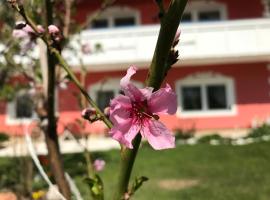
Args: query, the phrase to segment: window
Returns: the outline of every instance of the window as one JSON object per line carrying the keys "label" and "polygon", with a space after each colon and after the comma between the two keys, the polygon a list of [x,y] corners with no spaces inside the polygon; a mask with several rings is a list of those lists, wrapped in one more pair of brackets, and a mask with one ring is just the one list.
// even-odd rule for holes
{"label": "window", "polygon": [[183,86],[181,89],[182,94],[183,98],[182,97],[183,110],[187,111],[190,110],[201,110],[202,108],[201,94],[201,90],[200,86],[193,86],[187,87],[189,86]]}
{"label": "window", "polygon": [[181,117],[191,117],[210,116],[227,115],[231,115],[235,114],[235,103],[234,84],[232,79],[227,77],[210,73],[203,74],[197,74],[193,75],[181,80],[177,81],[176,86],[177,93],[178,95],[179,113]]}
{"label": "window", "polygon": [[118,91],[110,90],[105,91],[99,90],[96,95],[97,95],[97,99],[96,97],[98,107],[102,110],[104,110],[108,105],[109,107],[110,100],[114,98],[117,92]]}
{"label": "window", "polygon": [[100,18],[93,21],[91,25],[92,28],[97,28],[95,29],[102,28],[121,27],[134,26],[139,24],[140,22],[140,16],[139,11],[126,7],[112,7],[105,10],[100,16]]}
{"label": "window", "polygon": [[[122,93],[122,91],[120,89],[120,79],[108,79],[99,82],[89,87],[89,93],[91,97],[95,100],[99,108],[103,110],[105,108],[108,106],[109,106],[110,100],[114,98],[117,95]],[[141,88],[142,86],[142,84],[140,82],[132,81],[137,87]]]}
{"label": "window", "polygon": [[262,0],[263,8],[264,6],[264,11],[263,15],[268,18],[270,17],[270,0]]}
{"label": "window", "polygon": [[97,19],[92,22],[92,27],[97,29],[100,28],[106,28],[110,25],[109,24],[107,19]]}
{"label": "window", "polygon": [[24,118],[32,118],[33,114],[33,102],[29,94],[25,93],[24,94],[18,95],[15,100],[15,117],[19,119]]}
{"label": "window", "polygon": [[226,85],[220,84],[216,84],[218,85],[207,85],[206,88],[206,93],[207,103],[208,109],[212,110],[219,109],[228,109],[227,101],[226,96]]}
{"label": "window", "polygon": [[181,22],[191,22],[192,20],[192,16],[190,12],[186,13],[184,13],[182,17]]}
{"label": "window", "polygon": [[29,93],[26,92],[28,91],[23,90],[21,91],[19,91],[17,95],[13,100],[14,101],[9,102],[7,106],[7,110],[6,123],[9,124],[13,125],[20,124],[26,122],[26,123],[29,122],[35,118],[36,116],[34,109],[33,101]]}
{"label": "window", "polygon": [[[35,119],[38,117],[35,111],[33,99],[32,97],[27,90],[20,90],[12,101],[8,102],[7,107],[6,123],[10,125],[16,125],[24,123],[28,123]],[[58,105],[58,94],[56,89],[55,92],[55,109],[57,113]]]}
{"label": "window", "polygon": [[213,21],[224,20],[227,18],[227,14],[226,7],[224,4],[212,1],[194,1],[187,5],[185,12],[182,17],[182,22],[200,22]]}
{"label": "window", "polygon": [[221,20],[221,14],[219,10],[213,10],[211,11],[202,11],[198,13],[198,20],[201,21],[214,21]]}
{"label": "window", "polygon": [[133,17],[118,17],[114,19],[114,26],[117,27],[131,26],[135,26],[136,22],[135,21],[135,17],[131,16]]}

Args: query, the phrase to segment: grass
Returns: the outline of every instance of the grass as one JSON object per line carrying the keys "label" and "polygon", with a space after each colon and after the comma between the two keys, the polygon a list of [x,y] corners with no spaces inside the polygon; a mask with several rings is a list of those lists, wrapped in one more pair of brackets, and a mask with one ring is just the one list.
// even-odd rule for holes
{"label": "grass", "polygon": [[[207,144],[200,144],[192,146],[179,146],[175,149],[163,151],[155,151],[145,145],[144,148],[140,149],[138,157],[135,164],[134,176],[147,176],[149,179],[135,195],[133,200],[231,200],[269,200],[270,192],[270,143],[263,142],[242,146],[233,146],[229,145],[211,146]],[[105,185],[106,199],[110,199],[115,189],[114,186],[117,179],[118,160],[118,150],[94,154],[94,156],[105,159],[107,163],[105,170],[99,174],[104,179]],[[84,160],[82,154],[73,154],[64,156],[65,167],[70,174],[74,179],[81,192],[86,200],[90,199],[88,189],[82,179],[85,172]],[[165,181],[165,186],[161,187],[160,183]],[[187,185],[193,181],[193,186]]]}
{"label": "grass", "polygon": [[[136,161],[134,173],[135,176],[146,176],[150,179],[134,196],[134,200],[182,200],[180,199],[189,200],[269,200],[270,192],[270,143],[265,143],[261,142],[243,146],[231,146],[227,145],[213,146],[205,144],[200,144],[193,146],[179,146],[175,149],[163,151],[155,151],[147,147],[142,148],[139,152],[138,158]],[[114,190],[114,184],[117,179],[118,156],[118,151],[105,152],[94,156],[105,158],[108,167],[99,175],[104,179],[105,185],[106,196],[110,197]],[[74,158],[79,160],[83,157],[72,155],[74,156],[67,156],[65,160],[71,174],[75,176],[71,163]],[[193,187],[181,188],[176,187],[177,182],[183,183],[191,180],[198,182]],[[87,195],[87,187],[83,185],[81,179],[77,175],[76,180],[82,192]],[[168,188],[163,188],[159,186],[159,182],[168,180]],[[78,166],[79,162],[72,163]],[[86,197],[85,199],[91,199]]]}

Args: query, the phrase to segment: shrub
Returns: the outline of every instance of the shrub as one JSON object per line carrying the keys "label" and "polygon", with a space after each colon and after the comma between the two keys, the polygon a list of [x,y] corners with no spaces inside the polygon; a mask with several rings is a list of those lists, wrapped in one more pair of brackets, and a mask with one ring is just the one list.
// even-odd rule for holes
{"label": "shrub", "polygon": [[177,129],[173,132],[175,132],[175,137],[178,141],[180,139],[185,140],[190,138],[194,136],[195,132],[195,129],[184,130],[180,129]]}
{"label": "shrub", "polygon": [[247,137],[256,138],[261,137],[265,135],[270,135],[270,125],[267,124],[263,124],[262,126],[255,128],[251,130]]}
{"label": "shrub", "polygon": [[220,135],[216,134],[210,134],[212,135],[208,135],[200,137],[198,140],[199,143],[210,143],[211,140],[215,140],[222,141],[223,139]]}
{"label": "shrub", "polygon": [[5,133],[0,132],[0,143],[8,140],[9,138],[9,136]]}

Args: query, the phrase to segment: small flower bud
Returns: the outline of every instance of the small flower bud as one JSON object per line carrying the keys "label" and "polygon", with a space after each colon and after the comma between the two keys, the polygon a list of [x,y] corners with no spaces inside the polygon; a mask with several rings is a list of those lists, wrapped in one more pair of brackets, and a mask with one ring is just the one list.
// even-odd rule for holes
{"label": "small flower bud", "polygon": [[91,48],[89,44],[87,43],[85,44],[83,44],[81,48],[82,53],[85,54],[90,54],[91,52]]}
{"label": "small flower bud", "polygon": [[58,27],[54,25],[49,25],[48,27],[48,31],[52,38],[54,40],[58,42],[62,39],[61,33]]}
{"label": "small flower bud", "polygon": [[130,199],[130,195],[127,191],[124,195],[124,200],[129,200]]}
{"label": "small flower bud", "polygon": [[81,116],[85,119],[91,121],[89,122],[93,122],[97,120],[97,114],[95,109],[93,108],[86,108],[81,112]]}
{"label": "small flower bud", "polygon": [[104,114],[107,116],[109,116],[110,112],[110,107],[106,107],[104,110]]}
{"label": "small flower bud", "polygon": [[53,25],[49,25],[48,28],[49,34],[58,34],[60,32],[57,26]]}
{"label": "small flower bud", "polygon": [[175,47],[178,43],[180,38],[181,32],[181,31],[182,30],[178,29],[175,35],[172,47]]}
{"label": "small flower bud", "polygon": [[96,159],[93,164],[94,169],[97,171],[102,171],[104,169],[106,162],[104,160],[100,159]]}
{"label": "small flower bud", "polygon": [[44,33],[45,32],[44,28],[40,25],[37,25],[37,29],[39,33]]}

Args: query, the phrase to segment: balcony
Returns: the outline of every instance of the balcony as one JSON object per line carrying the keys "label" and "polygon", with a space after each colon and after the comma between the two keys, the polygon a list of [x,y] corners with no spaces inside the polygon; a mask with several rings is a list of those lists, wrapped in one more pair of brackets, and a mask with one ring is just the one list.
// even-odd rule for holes
{"label": "balcony", "polygon": [[[270,19],[253,19],[251,20],[242,20],[202,23],[193,23],[181,25],[182,34],[178,48],[180,51],[181,65],[193,65],[217,63],[256,61],[270,61]],[[132,64],[143,66],[147,66],[151,60],[155,46],[159,29],[157,24],[152,26],[145,26],[125,28],[100,30],[83,31],[80,38],[83,43],[88,43],[93,47],[97,45],[101,46],[101,50],[88,55],[80,55],[85,65],[89,66],[89,70],[104,70],[109,68],[114,69],[120,69],[124,66]],[[74,56],[72,51],[65,51],[64,55],[72,66],[79,66],[79,61],[78,57]],[[78,36],[76,36],[71,43],[75,49],[79,49],[77,41]]]}

